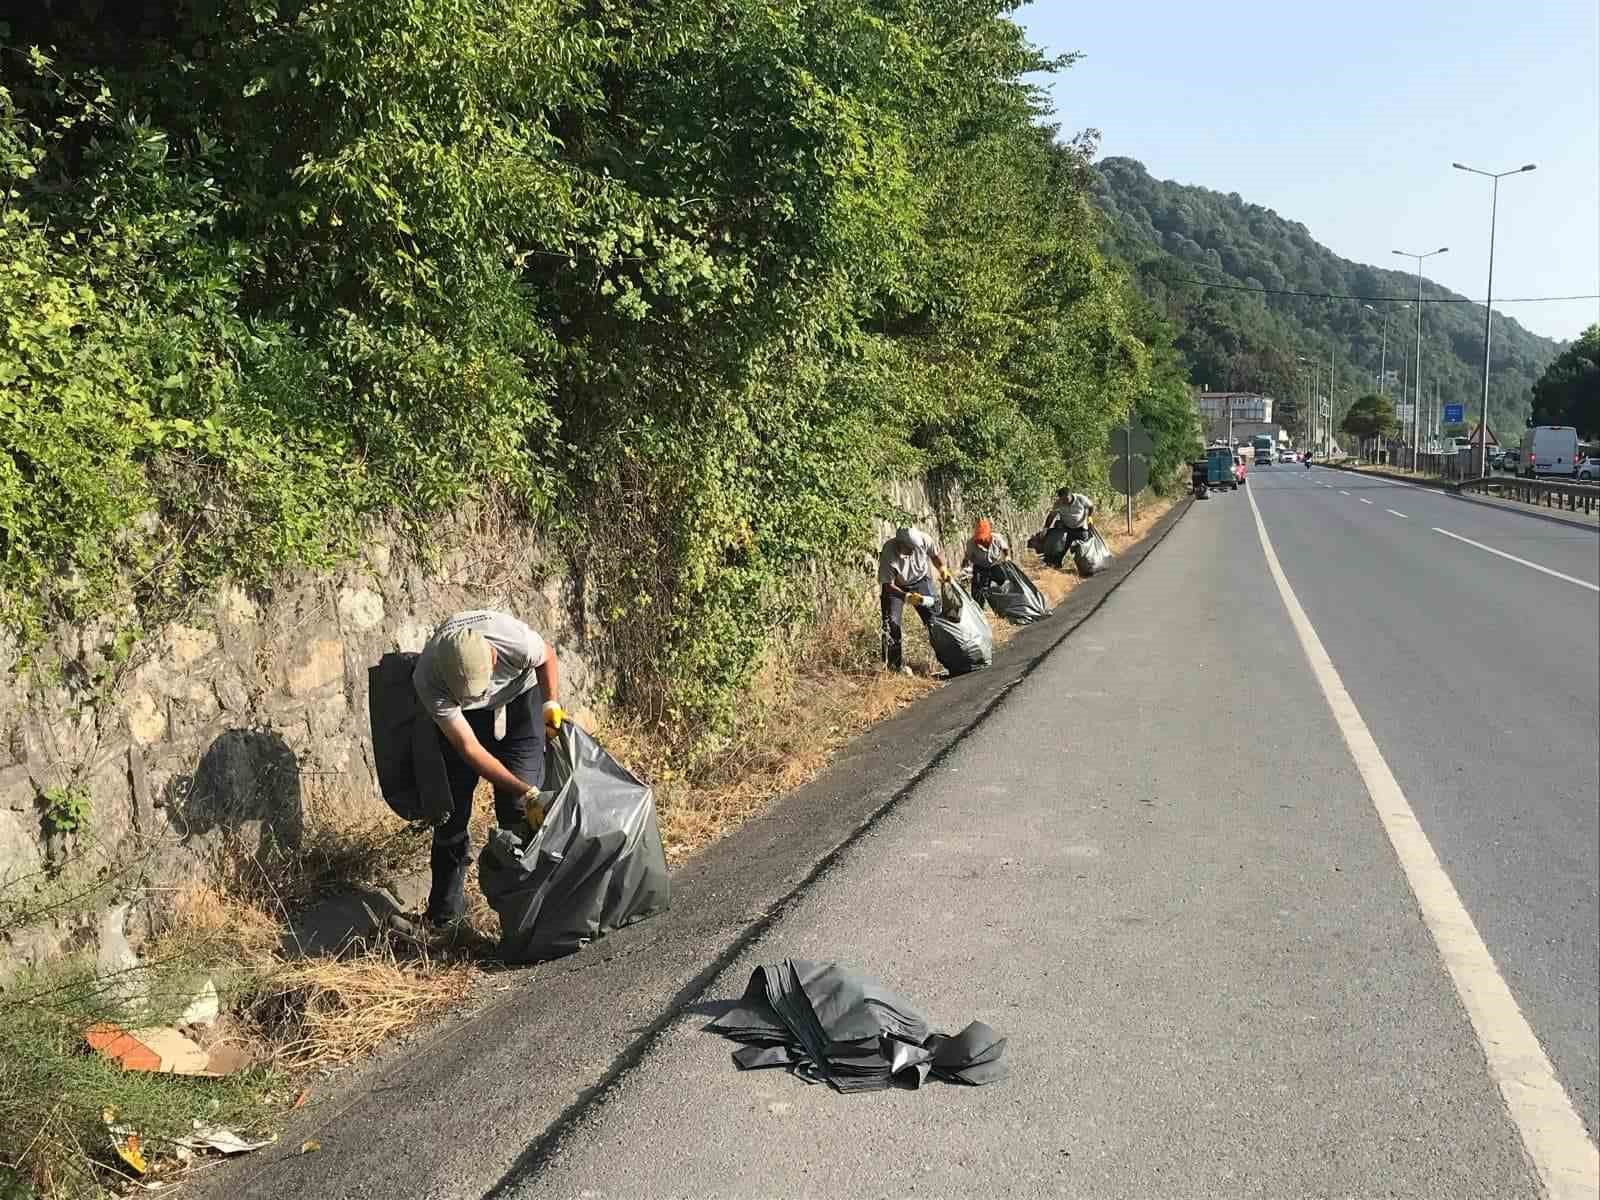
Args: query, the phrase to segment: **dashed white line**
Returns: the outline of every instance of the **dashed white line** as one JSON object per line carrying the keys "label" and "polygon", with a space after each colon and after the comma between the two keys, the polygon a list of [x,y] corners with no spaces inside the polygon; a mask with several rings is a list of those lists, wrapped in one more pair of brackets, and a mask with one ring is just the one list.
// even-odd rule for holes
{"label": "dashed white line", "polygon": [[1386,509],[1387,512],[1398,517],[1405,519],[1409,519],[1407,514],[1398,511],[1391,508],[1392,509]]}
{"label": "dashed white line", "polygon": [[1489,1069],[1550,1200],[1592,1200],[1600,1186],[1600,1155],[1488,949],[1284,573],[1252,494],[1248,497],[1268,567],[1311,668],[1359,772],[1482,1049]]}
{"label": "dashed white line", "polygon": [[1339,489],[1339,493],[1342,495],[1349,496],[1352,494],[1344,489]]}
{"label": "dashed white line", "polygon": [[1363,503],[1371,504],[1374,502],[1369,499],[1362,497],[1364,498],[1357,498]]}
{"label": "dashed white line", "polygon": [[1586,581],[1529,561],[1438,527],[1432,527],[1433,531],[1534,570],[1596,592],[1600,592],[1600,585]]}

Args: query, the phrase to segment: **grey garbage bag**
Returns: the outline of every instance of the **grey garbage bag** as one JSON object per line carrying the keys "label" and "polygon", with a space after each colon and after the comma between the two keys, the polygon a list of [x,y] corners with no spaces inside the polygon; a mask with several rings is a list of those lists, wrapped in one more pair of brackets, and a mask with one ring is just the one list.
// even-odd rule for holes
{"label": "grey garbage bag", "polygon": [[568,719],[546,749],[545,823],[536,831],[527,826],[493,830],[479,860],[480,885],[501,921],[500,957],[507,962],[532,962],[568,954],[603,934],[665,910],[670,906],[670,887],[651,789],[610,757],[587,732]]}
{"label": "grey garbage bag", "polygon": [[978,606],[959,584],[951,583],[946,586],[958,594],[961,600],[959,618],[953,620],[943,613],[933,616],[929,622],[929,638],[936,656],[943,667],[953,676],[990,666],[993,660],[993,641],[991,628]]}
{"label": "grey garbage bag", "polygon": [[1043,532],[1038,551],[1043,559],[1061,558],[1066,552],[1069,532],[1064,525],[1058,524]]}
{"label": "grey garbage bag", "polygon": [[871,979],[835,964],[786,959],[782,964],[756,967],[738,1004],[707,1027],[745,1046],[732,1055],[740,1070],[782,1066],[808,1082],[825,1082],[839,1092],[877,1091],[894,1085],[915,1090],[931,1074],[946,1081],[980,1085],[1006,1078],[1007,1068],[1000,1060],[1007,1042],[982,1022],[972,1022],[957,1036],[934,1033],[926,1017],[907,1001]]}
{"label": "grey garbage bag", "polygon": [[412,680],[418,654],[405,652],[389,652],[368,670],[368,697],[370,732],[379,790],[386,803],[404,820],[436,825],[446,822],[452,810],[452,798],[434,721],[421,709]]}
{"label": "grey garbage bag", "polygon": [[1051,609],[1043,594],[1021,568],[1011,561],[1003,561],[994,571],[1000,577],[990,583],[985,593],[985,599],[999,616],[1014,624],[1028,624],[1049,616]]}
{"label": "grey garbage bag", "polygon": [[1085,577],[1093,576],[1108,566],[1113,556],[1097,529],[1091,531],[1088,537],[1074,544],[1073,549],[1074,562],[1079,574]]}

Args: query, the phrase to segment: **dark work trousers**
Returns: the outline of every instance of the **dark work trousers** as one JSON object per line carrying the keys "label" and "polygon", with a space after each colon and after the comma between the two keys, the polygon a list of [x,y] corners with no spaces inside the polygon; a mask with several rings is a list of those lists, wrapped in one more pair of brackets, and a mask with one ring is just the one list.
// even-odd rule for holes
{"label": "dark work trousers", "polygon": [[[902,620],[905,601],[904,597],[882,590],[881,595],[882,629],[882,650],[885,663],[891,668],[897,670],[903,666],[903,635]],[[925,576],[906,585],[908,590],[919,592],[933,600],[933,606],[919,606],[916,610],[926,627],[939,610],[939,602],[931,578]]]}
{"label": "dark work trousers", "polygon": [[1066,541],[1061,554],[1045,556],[1043,560],[1047,565],[1057,569],[1061,569],[1065,559],[1070,553],[1073,546],[1084,541],[1089,537],[1090,531],[1087,523],[1083,526],[1066,528]]}
{"label": "dark work trousers", "polygon": [[[458,918],[465,913],[465,878],[471,859],[469,825],[473,804],[473,794],[479,777],[440,733],[441,748],[451,791],[452,811],[448,821],[435,828],[430,858],[432,879],[426,917],[435,923]],[[543,783],[545,738],[541,701],[542,689],[534,687],[507,706],[505,738],[494,738],[494,709],[468,710],[463,715],[481,745],[519,778],[536,787]],[[521,793],[495,789],[494,799],[497,824],[505,828],[522,819]]]}
{"label": "dark work trousers", "polygon": [[973,563],[972,586],[971,593],[974,600],[982,607],[987,603],[987,592],[990,587],[1002,581],[1004,577],[1000,569],[1001,563],[997,562],[989,565]]}

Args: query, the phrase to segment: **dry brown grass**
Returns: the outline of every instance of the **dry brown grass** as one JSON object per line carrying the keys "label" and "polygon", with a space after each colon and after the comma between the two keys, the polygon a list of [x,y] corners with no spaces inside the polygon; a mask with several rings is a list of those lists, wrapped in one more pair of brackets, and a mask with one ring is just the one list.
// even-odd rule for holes
{"label": "dry brown grass", "polygon": [[149,956],[170,961],[182,959],[210,969],[233,999],[234,1018],[226,1028],[226,1038],[249,1049],[256,1060],[291,1073],[349,1063],[425,1019],[452,1006],[466,994],[476,974],[475,966],[461,957],[435,956],[409,946],[398,947],[381,935],[337,957],[284,958],[280,953],[283,924],[274,912],[203,883],[185,888],[175,899],[173,925],[152,947]]}

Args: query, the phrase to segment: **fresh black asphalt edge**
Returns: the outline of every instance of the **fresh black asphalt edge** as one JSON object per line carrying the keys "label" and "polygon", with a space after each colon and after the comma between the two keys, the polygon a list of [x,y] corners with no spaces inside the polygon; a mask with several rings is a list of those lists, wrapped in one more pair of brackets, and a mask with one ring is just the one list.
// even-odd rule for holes
{"label": "fresh black asphalt edge", "polygon": [[[957,678],[844,746],[818,778],[779,798],[674,872],[672,910],[615,933],[563,960],[489,977],[512,985],[473,1011],[389,1047],[339,1080],[319,1103],[292,1118],[277,1147],[225,1162],[185,1187],[198,1200],[271,1200],[295,1194],[334,1200],[500,1197],[535,1172],[595,1101],[638,1064],[664,1030],[692,1007],[708,985],[1000,706],[1008,693],[1095,612],[1163,539],[1194,501],[1186,496],[1102,574],[1079,584],[1045,621],[1023,628],[998,654],[994,667]],[[496,1161],[509,1163],[485,1194],[481,1166]],[[302,1139],[320,1141],[321,1153],[297,1154]]]}
{"label": "fresh black asphalt edge", "polygon": [[[1032,651],[993,692],[971,720],[935,752],[915,774],[857,825],[851,833],[819,859],[807,874],[761,917],[746,927],[673,998],[672,1004],[619,1053],[602,1077],[579,1095],[516,1160],[501,1179],[484,1195],[483,1200],[501,1200],[510,1188],[537,1173],[584,1110],[641,1062],[652,1046],[721,973],[776,924],[856,843],[868,834],[1004,704],[1013,688],[1030,676],[1056,648],[1101,607],[1165,536],[1194,500],[1187,497],[1174,506],[1132,550],[1119,569],[1104,573],[1104,585],[1088,593],[1086,584],[1074,589],[1052,613],[1052,622],[1028,628],[1009,644],[1014,646],[1034,628],[1047,629],[1066,616],[1066,622],[1045,645]],[[985,678],[984,672],[962,678]]]}

